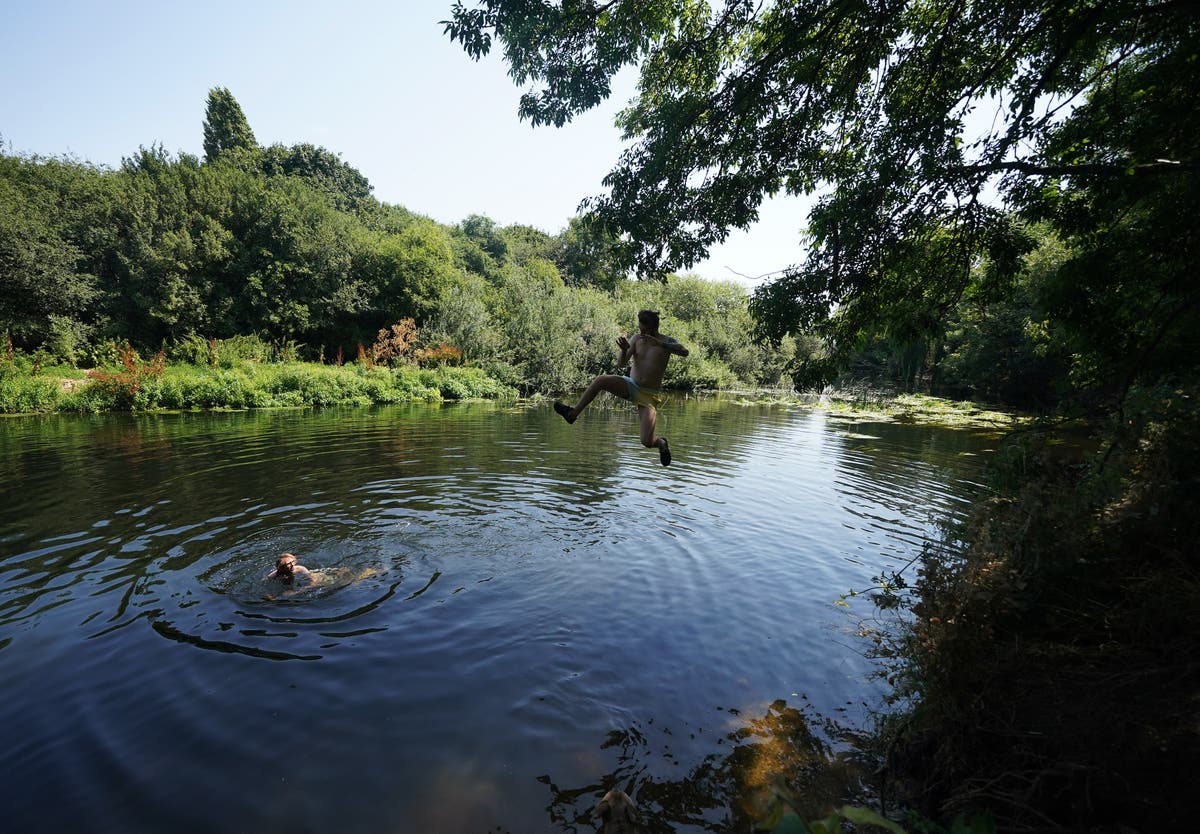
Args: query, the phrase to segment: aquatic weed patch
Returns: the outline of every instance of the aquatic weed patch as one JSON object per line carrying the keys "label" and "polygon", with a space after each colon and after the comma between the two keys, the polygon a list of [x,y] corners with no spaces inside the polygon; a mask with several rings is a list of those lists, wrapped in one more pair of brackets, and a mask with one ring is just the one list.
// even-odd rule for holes
{"label": "aquatic weed patch", "polygon": [[1012,429],[1032,422],[1032,417],[968,401],[955,401],[926,395],[904,394],[891,399],[874,402],[843,398],[835,395],[823,399],[817,407],[836,413],[852,414],[857,417],[875,419],[883,421],[892,420],[957,428]]}
{"label": "aquatic weed patch", "polygon": [[1032,424],[1034,417],[969,401],[957,401],[925,395],[912,394],[896,395],[876,394],[868,396],[846,393],[834,393],[817,396],[802,396],[773,390],[739,392],[729,401],[733,404],[743,406],[784,406],[823,411],[835,416],[843,416],[859,421],[886,422],[900,422],[956,428],[982,429],[1004,431]]}

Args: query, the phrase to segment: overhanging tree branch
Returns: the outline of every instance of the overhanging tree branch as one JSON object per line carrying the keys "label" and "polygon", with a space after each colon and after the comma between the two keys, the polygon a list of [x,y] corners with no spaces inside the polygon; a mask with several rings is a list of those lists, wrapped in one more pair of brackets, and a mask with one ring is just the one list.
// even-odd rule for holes
{"label": "overhanging tree branch", "polygon": [[977,164],[948,169],[948,173],[965,175],[1014,171],[1030,176],[1098,176],[1109,177],[1135,175],[1139,176],[1188,173],[1200,171],[1200,161],[1157,160],[1151,163],[1143,163],[1130,165],[1112,164],[1040,165],[1032,162],[1012,161]]}

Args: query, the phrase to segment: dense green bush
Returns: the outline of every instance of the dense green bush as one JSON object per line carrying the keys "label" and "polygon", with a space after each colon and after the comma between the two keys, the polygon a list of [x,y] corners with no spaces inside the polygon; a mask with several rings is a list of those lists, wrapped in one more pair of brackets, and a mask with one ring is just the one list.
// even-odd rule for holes
{"label": "dense green bush", "polygon": [[45,377],[36,377],[0,374],[0,413],[29,413],[52,411],[62,398],[62,393],[56,380]]}
{"label": "dense green bush", "polygon": [[512,388],[490,377],[479,368],[461,368],[441,367],[433,369],[426,369],[419,371],[419,380],[430,389],[439,393],[441,398],[457,400],[470,399],[500,399],[510,397],[515,393]]}
{"label": "dense green bush", "polygon": [[735,387],[739,380],[730,368],[718,362],[714,362],[702,356],[698,357],[694,354],[683,362],[674,361],[668,368],[665,383],[670,387],[692,390],[701,389],[726,389]]}
{"label": "dense green bush", "polygon": [[92,384],[87,384],[63,396],[57,404],[56,410],[66,412],[91,413],[99,413],[117,410],[124,408],[117,393],[109,388]]}
{"label": "dense green bush", "polygon": [[273,344],[254,334],[220,339],[207,339],[195,334],[191,334],[176,341],[166,351],[168,358],[177,362],[227,368],[233,368],[237,363],[248,361],[254,362],[295,361],[297,350],[295,343],[290,341]]}

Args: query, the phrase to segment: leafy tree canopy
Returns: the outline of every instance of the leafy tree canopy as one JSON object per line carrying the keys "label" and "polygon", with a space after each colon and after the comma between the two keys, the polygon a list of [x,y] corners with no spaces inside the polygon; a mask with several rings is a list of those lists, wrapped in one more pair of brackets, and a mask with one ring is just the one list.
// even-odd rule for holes
{"label": "leafy tree canopy", "polygon": [[291,175],[305,178],[312,187],[330,197],[335,207],[343,209],[357,209],[364,206],[371,196],[372,187],[368,180],[360,171],[341,159],[340,155],[309,143],[301,143],[288,147],[278,143],[263,149],[261,163],[263,172],[268,175]]}
{"label": "leafy tree canopy", "polygon": [[567,227],[559,236],[557,259],[569,283],[577,285],[590,285],[611,291],[626,277],[623,257],[624,251],[619,238],[585,216],[569,218]]}
{"label": "leafy tree canopy", "polygon": [[[617,120],[631,144],[604,182],[607,193],[588,202],[596,222],[623,233],[631,263],[646,275],[692,265],[733,228],[751,224],[764,197],[780,193],[818,195],[806,232],[807,256],[758,293],[755,310],[768,336],[815,328],[825,332],[835,352],[854,345],[869,329],[926,330],[955,304],[972,280],[1011,281],[1034,240],[1012,216],[986,201],[993,188],[1027,214],[1050,220],[1069,236],[1097,236],[1080,257],[1120,240],[1122,274],[1080,268],[1092,305],[1122,306],[1112,295],[1154,248],[1152,228],[1183,251],[1138,278],[1149,303],[1131,308],[1134,321],[1156,303],[1157,315],[1122,350],[1136,354],[1164,341],[1158,323],[1179,328],[1196,299],[1180,288],[1187,262],[1195,263],[1200,22],[1195,4],[1167,0],[1086,0],[1032,4],[1018,0],[966,4],[955,0],[725,0],[611,0],[477,0],[471,8],[457,2],[444,29],[476,59],[500,43],[514,81],[530,87],[520,100],[519,114],[535,124],[562,124],[610,94],[610,79],[623,65],[640,65],[638,94]],[[805,381],[827,379],[831,367],[819,367]]]}

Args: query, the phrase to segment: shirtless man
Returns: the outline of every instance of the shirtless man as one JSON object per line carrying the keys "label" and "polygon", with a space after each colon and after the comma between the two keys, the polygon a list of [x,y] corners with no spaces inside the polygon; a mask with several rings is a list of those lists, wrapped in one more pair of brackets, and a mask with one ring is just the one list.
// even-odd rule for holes
{"label": "shirtless man", "polygon": [[628,360],[631,366],[630,376],[600,375],[592,381],[574,408],[556,401],[553,407],[568,423],[572,423],[602,390],[638,405],[640,421],[640,440],[646,448],[658,448],[662,465],[666,466],[671,463],[671,454],[667,438],[655,436],[656,408],[663,400],[661,389],[663,376],[671,355],[688,356],[690,352],[677,341],[658,332],[659,315],[656,311],[643,310],[638,313],[639,332],[628,339],[622,335],[616,340],[621,352],[617,366],[624,366]]}

